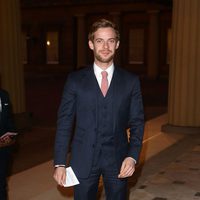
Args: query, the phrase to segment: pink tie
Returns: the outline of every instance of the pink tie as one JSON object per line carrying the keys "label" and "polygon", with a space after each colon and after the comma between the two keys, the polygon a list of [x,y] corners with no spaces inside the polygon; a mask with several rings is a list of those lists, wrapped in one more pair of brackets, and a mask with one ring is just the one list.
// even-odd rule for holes
{"label": "pink tie", "polygon": [[102,71],[101,74],[102,74],[101,89],[102,93],[104,96],[105,98],[108,88],[108,78],[107,80],[108,73],[106,71]]}

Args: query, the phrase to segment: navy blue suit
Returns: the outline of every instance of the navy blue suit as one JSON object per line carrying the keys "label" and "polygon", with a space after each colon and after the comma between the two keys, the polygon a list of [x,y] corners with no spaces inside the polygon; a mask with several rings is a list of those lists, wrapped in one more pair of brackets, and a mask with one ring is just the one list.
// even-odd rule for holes
{"label": "navy blue suit", "polygon": [[[97,166],[112,167],[116,169],[116,175],[119,173],[121,165],[125,157],[131,157],[138,161],[140,151],[142,146],[142,142],[144,126],[144,121],[142,100],[139,81],[138,77],[120,68],[115,67],[111,83],[105,99],[102,95],[95,76],[92,65],[90,67],[74,72],[69,75],[65,86],[61,103],[58,114],[57,131],[55,143],[55,152],[54,163],[55,165],[66,164],[67,151],[68,151],[71,138],[74,121],[75,119],[75,130],[72,141],[71,148],[71,155],[70,164],[79,179],[85,179],[91,176]],[[128,142],[127,133],[127,129],[130,128],[130,137]]]}
{"label": "navy blue suit", "polygon": [[[11,106],[8,94],[5,90],[0,89],[0,98],[1,102],[0,109],[0,136],[6,133],[7,132],[16,132],[12,118]],[[0,198],[1,200],[5,200],[7,199],[6,184],[6,179],[8,170],[8,166],[11,154],[11,146],[7,146],[5,147],[1,147],[0,150]]]}

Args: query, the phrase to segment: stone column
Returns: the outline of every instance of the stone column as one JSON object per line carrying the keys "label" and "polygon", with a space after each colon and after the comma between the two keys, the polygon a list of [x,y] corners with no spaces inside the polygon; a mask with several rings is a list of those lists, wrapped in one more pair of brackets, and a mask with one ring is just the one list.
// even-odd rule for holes
{"label": "stone column", "polygon": [[173,3],[172,42],[172,52],[170,68],[169,83],[169,91],[168,114],[168,125],[163,126],[163,131],[173,132],[176,131],[189,132],[187,133],[195,132],[200,133],[200,28],[199,24],[200,20],[200,0],[174,0]]}
{"label": "stone column", "polygon": [[[120,35],[122,34],[121,29],[120,16],[120,12],[111,12],[109,13],[112,17],[113,22],[117,25],[119,29]],[[121,44],[118,49],[116,53],[115,57],[114,61],[115,59],[115,64],[119,65],[120,67],[121,63],[121,58],[122,54],[121,56],[122,49],[120,48]]]}
{"label": "stone column", "polygon": [[22,59],[21,50],[21,38],[20,9],[19,0],[1,0],[0,3],[0,54],[1,78],[1,82],[2,88],[5,88],[9,92],[13,105],[13,109],[15,113],[20,113],[25,111],[24,88],[24,79]]}
{"label": "stone column", "polygon": [[158,75],[158,71],[159,53],[159,11],[157,10],[150,10],[152,11],[148,11],[149,17],[149,31],[148,46],[148,50],[147,65],[148,63],[147,75],[149,79],[156,79]]}
{"label": "stone column", "polygon": [[87,41],[85,25],[85,16],[80,14],[81,15],[76,15],[77,21],[77,68],[82,67],[86,65],[86,41]]}
{"label": "stone column", "polygon": [[13,111],[15,114],[15,123],[17,128],[19,129],[30,128],[30,119],[29,114],[25,112],[24,75],[22,60],[21,47],[21,39],[20,8],[20,4],[19,0],[1,0],[0,3],[0,65],[1,87],[7,90],[9,93],[13,107]]}

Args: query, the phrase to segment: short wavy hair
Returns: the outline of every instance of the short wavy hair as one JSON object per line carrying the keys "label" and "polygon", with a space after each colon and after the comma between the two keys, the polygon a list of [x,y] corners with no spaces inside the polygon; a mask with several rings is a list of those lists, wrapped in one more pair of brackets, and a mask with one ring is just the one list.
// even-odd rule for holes
{"label": "short wavy hair", "polygon": [[91,41],[95,40],[94,39],[94,33],[100,28],[107,28],[109,27],[114,29],[116,36],[116,40],[118,41],[120,40],[120,36],[118,28],[116,24],[106,19],[101,19],[93,23],[91,27],[88,35],[88,39]]}

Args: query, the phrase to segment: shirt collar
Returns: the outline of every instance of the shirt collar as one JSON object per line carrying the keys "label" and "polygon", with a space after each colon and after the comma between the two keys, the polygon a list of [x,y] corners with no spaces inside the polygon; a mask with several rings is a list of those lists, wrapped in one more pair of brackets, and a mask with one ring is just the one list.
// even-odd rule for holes
{"label": "shirt collar", "polygon": [[106,70],[103,70],[98,66],[94,63],[93,66],[95,75],[97,76],[101,76],[101,72],[103,71],[107,71],[108,75],[108,76],[112,77],[114,70],[114,64],[110,65]]}

